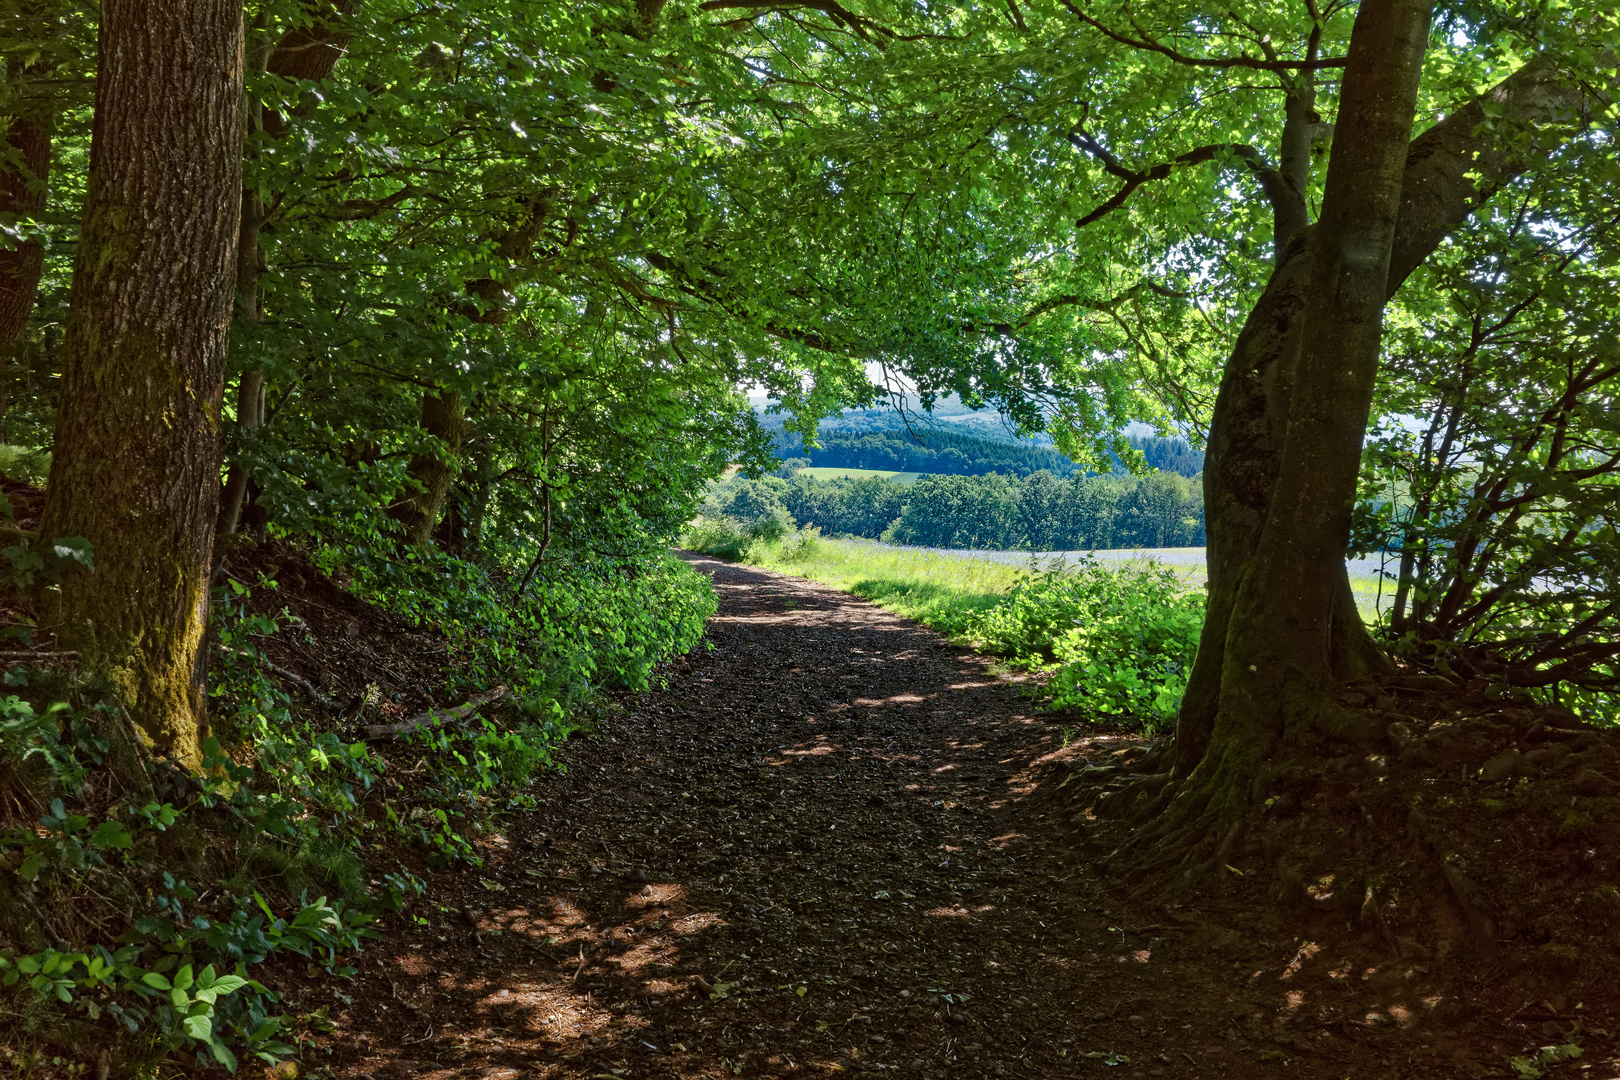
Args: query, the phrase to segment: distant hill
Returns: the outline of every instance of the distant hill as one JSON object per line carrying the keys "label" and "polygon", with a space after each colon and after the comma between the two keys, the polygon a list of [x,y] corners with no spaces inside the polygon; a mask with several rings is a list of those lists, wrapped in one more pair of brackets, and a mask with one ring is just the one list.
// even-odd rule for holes
{"label": "distant hill", "polygon": [[[1086,471],[1055,449],[1048,435],[1020,439],[997,412],[966,410],[953,398],[942,402],[933,414],[913,414],[910,430],[897,412],[889,407],[853,411],[821,422],[818,435],[821,446],[806,451],[801,435],[783,430],[784,417],[762,413],[759,421],[773,432],[781,459],[807,459],[815,467],[892,470],[940,475],[982,475],[993,472],[1024,477],[1042,469],[1064,478]],[[1203,455],[1182,439],[1128,434],[1127,441],[1143,453],[1150,467],[1190,478],[1202,470]],[[1115,471],[1125,471],[1116,457]]]}

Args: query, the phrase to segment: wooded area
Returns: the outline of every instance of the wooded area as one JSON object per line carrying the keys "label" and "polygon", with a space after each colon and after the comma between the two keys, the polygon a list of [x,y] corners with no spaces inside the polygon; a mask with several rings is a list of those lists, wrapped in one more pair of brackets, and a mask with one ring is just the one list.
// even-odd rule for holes
{"label": "wooded area", "polygon": [[1201,494],[1195,481],[1174,474],[1075,476],[1065,482],[1042,470],[1021,479],[993,473],[985,476],[925,476],[906,486],[874,477],[816,480],[799,474],[791,478],[736,479],[716,487],[701,507],[705,517],[730,517],[751,528],[774,514],[785,515],[784,525],[814,526],[827,536],[843,535],[936,547],[1042,551],[1202,546],[1205,540]]}
{"label": "wooded area", "polygon": [[[1620,173],[1613,132],[1618,20],[1606,6],[1311,1],[1235,11],[1200,1],[619,0],[583,7],[531,0],[424,6],[392,0],[108,1],[96,9],[28,0],[0,23],[0,437],[6,445],[6,633],[26,646],[33,684],[7,706],[5,760],[56,771],[7,797],[19,862],[45,873],[35,819],[66,838],[79,754],[105,755],[138,805],[162,808],[161,786],[296,832],[304,819],[233,769],[283,768],[263,746],[294,747],[294,712],[252,660],[275,629],[273,552],[450,641],[449,689],[462,700],[506,682],[528,723],[562,725],[594,693],[647,686],[658,663],[698,641],[713,595],[667,548],[727,466],[769,474],[779,445],[739,388],[778,399],[802,448],[838,410],[897,400],[990,407],[1095,473],[1135,459],[1127,425],[1203,433],[1208,611],[1174,739],[1077,783],[1134,826],[1108,861],[1112,872],[1167,891],[1221,875],[1270,800],[1347,752],[1372,753],[1403,720],[1371,683],[1420,673],[1437,693],[1484,694],[1612,725],[1620,679],[1620,341],[1614,333]],[[992,541],[947,500],[1000,482],[1005,503],[1090,490],[1037,472],[1020,482],[937,477],[924,490],[972,543]],[[1400,552],[1392,620],[1366,627],[1349,592],[1347,551]],[[172,1041],[227,1060],[209,999],[162,1020]],[[18,898],[5,925],[14,945],[56,947],[58,933]],[[1179,477],[1138,481],[1180,531],[1194,501]],[[523,744],[493,731],[431,735],[479,740],[480,784]],[[343,753],[333,727],[295,754],[310,778]],[[270,1045],[263,1015],[240,1013],[230,1039]],[[915,543],[935,537],[921,510],[884,523]],[[363,747],[342,784],[371,789]],[[1021,543],[1059,546],[1060,532],[1023,529]],[[434,844],[460,851],[445,815]],[[343,722],[379,700],[367,689]]]}

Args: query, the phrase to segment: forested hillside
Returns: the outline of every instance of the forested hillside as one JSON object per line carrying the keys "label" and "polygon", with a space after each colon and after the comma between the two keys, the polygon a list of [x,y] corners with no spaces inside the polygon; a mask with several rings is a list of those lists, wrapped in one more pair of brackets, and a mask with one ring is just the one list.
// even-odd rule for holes
{"label": "forested hillside", "polygon": [[[916,433],[900,425],[900,417],[890,414],[891,427],[861,434],[823,424],[815,445],[807,448],[800,432],[776,431],[777,454],[786,460],[802,460],[819,467],[852,468],[973,476],[995,473],[1024,477],[1041,470],[1063,478],[1092,471],[1051,448],[1028,441],[1000,440],[954,432],[936,424]],[[1202,468],[1202,457],[1183,440],[1127,435],[1126,444],[1140,456],[1136,460],[1147,468],[1173,472],[1184,477],[1195,477]],[[1116,471],[1128,469],[1127,463],[1111,452],[1109,460]]]}
{"label": "forested hillside", "polygon": [[994,473],[980,476],[925,476],[906,486],[876,478],[816,480],[799,474],[787,480],[772,475],[754,481],[738,477],[716,486],[702,506],[706,517],[729,517],[755,530],[774,514],[785,526],[814,526],[827,536],[845,535],[925,546],[1035,551],[1202,546],[1204,542],[1203,507],[1198,484],[1176,474],[1073,476],[1065,482],[1042,469],[1023,478]]}
{"label": "forested hillside", "polygon": [[[1201,0],[666,0],[409,2],[405,0],[29,0],[0,10],[0,619],[7,690],[0,711],[0,1025],[74,1075],[257,1068],[295,1055],[337,1014],[283,1003],[281,987],[337,984],[383,915],[418,928],[449,916],[433,881],[497,894],[514,886],[472,883],[562,740],[666,679],[717,609],[712,584],[669,550],[729,465],[765,477],[792,455],[932,473],[909,490],[757,481],[759,514],[921,543],[1047,547],[1208,541],[1209,591],[1174,735],[1125,755],[1100,747],[1052,807],[1116,881],[1173,906],[1206,887],[1350,920],[1403,959],[1494,958],[1511,941],[1526,1001],[1555,994],[1534,978],[1612,979],[1616,826],[1620,802],[1610,735],[1620,685],[1619,160],[1615,135],[1620,19],[1609,5],[1389,0],[1234,8]],[[1366,626],[1350,594],[1346,552],[1399,552],[1389,618]],[[838,428],[901,386],[922,410],[955,401],[918,445],[892,427]],[[1408,948],[1390,926],[1452,926],[1445,943]],[[1199,431],[1202,453],[1126,433]],[[785,420],[763,424],[741,387],[778,401]],[[1522,845],[1448,841],[1468,829],[1498,830]],[[1564,858],[1556,875],[1514,859]]]}

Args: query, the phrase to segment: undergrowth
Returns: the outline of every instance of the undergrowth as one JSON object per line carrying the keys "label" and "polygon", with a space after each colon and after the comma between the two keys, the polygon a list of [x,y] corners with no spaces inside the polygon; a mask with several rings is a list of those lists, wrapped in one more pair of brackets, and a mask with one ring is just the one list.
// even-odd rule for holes
{"label": "undergrowth", "polygon": [[716,603],[706,580],[666,553],[628,561],[563,554],[534,574],[520,597],[511,577],[464,560],[351,542],[316,546],[312,562],[392,614],[445,635],[452,652],[445,680],[453,694],[508,682],[520,706],[508,723],[485,718],[416,730],[389,751],[347,737],[324,717],[306,714],[270,672],[261,645],[282,631],[281,619],[249,610],[254,586],[232,579],[215,591],[210,695],[214,730],[200,774],[150,759],[123,713],[95,683],[36,668],[6,671],[0,706],[0,946],[0,1043],[80,1055],[98,1046],[116,1076],[165,1062],[238,1069],[251,1059],[270,1065],[297,1055],[302,1039],[332,1025],[324,1013],[288,1015],[254,970],[278,955],[294,954],[332,979],[344,980],[377,918],[405,910],[425,886],[406,864],[367,866],[368,853],[414,848],[413,866],[479,866],[478,840],[502,813],[534,805],[522,789],[580,722],[579,705],[603,688],[645,689],[662,659],[695,646]]}
{"label": "undergrowth", "polygon": [[1130,720],[1150,735],[1173,721],[1192,666],[1204,615],[1205,595],[1188,590],[1177,572],[1146,561],[1106,565],[1089,558],[1025,577],[997,607],[971,619],[964,636],[979,647],[1028,667],[1051,672],[1047,686],[1055,707],[1075,707]]}

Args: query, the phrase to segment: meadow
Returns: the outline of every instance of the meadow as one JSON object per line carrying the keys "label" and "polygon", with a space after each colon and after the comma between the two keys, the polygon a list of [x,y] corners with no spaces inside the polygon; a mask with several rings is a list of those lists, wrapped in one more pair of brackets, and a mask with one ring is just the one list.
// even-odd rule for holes
{"label": "meadow", "polygon": [[[824,583],[870,601],[1022,668],[1042,672],[1051,704],[1127,723],[1149,734],[1172,720],[1195,653],[1204,595],[1189,573],[1145,558],[1048,560],[1025,553],[951,552],[857,539],[824,539],[813,529],[787,531],[779,536],[729,542],[713,526],[688,533],[687,543],[697,549],[735,551],[745,562]],[[1015,559],[986,558],[987,553],[1020,557]]]}
{"label": "meadow", "polygon": [[[861,597],[946,633],[957,634],[969,616],[992,606],[1032,573],[1076,566],[1089,557],[1100,563],[1160,567],[1173,571],[1189,590],[1201,590],[1206,583],[1204,547],[1066,551],[965,550],[894,544],[862,539],[819,539],[808,545],[788,539],[781,543],[759,543],[749,549],[748,562],[815,580]],[[1370,624],[1378,621],[1380,609],[1389,607],[1394,582],[1381,576],[1379,558],[1349,559],[1350,582],[1363,618]]]}
{"label": "meadow", "polygon": [[801,468],[797,472],[813,479],[823,481],[841,477],[846,477],[853,480],[876,478],[900,484],[912,484],[923,474],[913,471],[869,469],[828,466],[823,467],[813,466]]}

